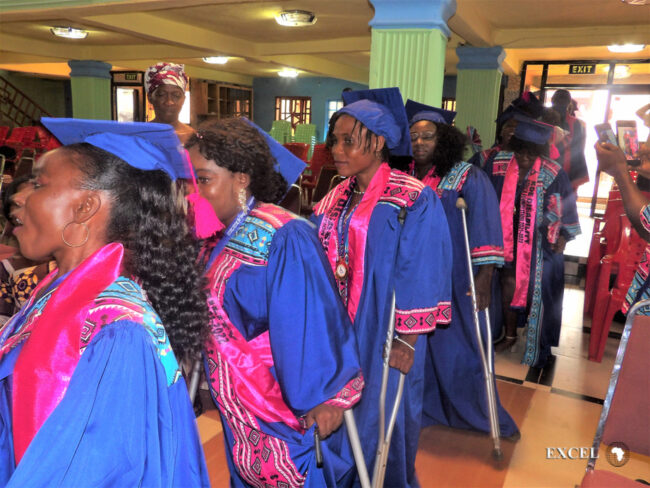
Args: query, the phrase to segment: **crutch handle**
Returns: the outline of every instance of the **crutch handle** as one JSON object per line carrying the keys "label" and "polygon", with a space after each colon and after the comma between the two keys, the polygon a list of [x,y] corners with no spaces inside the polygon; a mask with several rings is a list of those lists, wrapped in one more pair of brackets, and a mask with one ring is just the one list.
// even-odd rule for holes
{"label": "crutch handle", "polygon": [[456,208],[463,210],[467,210],[468,207],[466,201],[461,197],[459,197],[456,202]]}
{"label": "crutch handle", "polygon": [[323,464],[322,448],[321,445],[320,438],[317,425],[314,431],[314,442],[316,462],[316,466],[319,468],[322,468]]}

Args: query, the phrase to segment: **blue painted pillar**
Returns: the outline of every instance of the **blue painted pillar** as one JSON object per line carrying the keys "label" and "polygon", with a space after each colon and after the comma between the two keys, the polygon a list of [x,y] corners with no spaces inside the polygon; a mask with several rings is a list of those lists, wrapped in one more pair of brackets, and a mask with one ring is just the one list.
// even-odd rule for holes
{"label": "blue painted pillar", "polygon": [[72,60],[68,62],[70,70],[73,118],[111,120],[111,98],[110,75],[111,65],[104,62],[88,60]]}
{"label": "blue painted pillar", "polygon": [[463,132],[469,124],[474,126],[478,131],[484,147],[489,147],[495,139],[496,126],[495,121],[498,111],[499,92],[503,70],[502,63],[506,55],[504,49],[500,46],[486,48],[470,47],[458,47],[456,50],[459,60],[457,67],[456,108],[458,114],[456,118],[456,126]]}
{"label": "blue painted pillar", "polygon": [[439,107],[441,106],[445,61],[445,54],[450,31],[446,22],[456,12],[456,0],[369,0],[375,10],[375,16],[370,22],[372,31],[369,84],[370,88],[399,87],[404,98]]}

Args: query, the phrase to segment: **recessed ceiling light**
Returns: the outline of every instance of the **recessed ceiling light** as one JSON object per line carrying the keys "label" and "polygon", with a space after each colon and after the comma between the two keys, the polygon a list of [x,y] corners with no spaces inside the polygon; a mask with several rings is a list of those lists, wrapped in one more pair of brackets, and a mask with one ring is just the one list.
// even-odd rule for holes
{"label": "recessed ceiling light", "polygon": [[316,15],[312,12],[301,10],[285,10],[276,15],[275,18],[277,23],[283,26],[306,26],[314,24],[317,20]]}
{"label": "recessed ceiling light", "polygon": [[220,64],[222,65],[227,63],[229,59],[229,57],[225,56],[211,56],[209,57],[203,57],[202,59],[205,63],[212,64]]}
{"label": "recessed ceiling light", "polygon": [[286,78],[296,78],[299,74],[297,70],[284,68],[286,69],[284,69],[278,72],[278,76]]}
{"label": "recessed ceiling light", "polygon": [[642,51],[646,46],[642,44],[625,44],[621,45],[615,44],[608,46],[608,51],[616,53],[632,53]]}
{"label": "recessed ceiling light", "polygon": [[60,37],[74,39],[83,39],[87,37],[88,31],[71,27],[62,27],[58,26],[56,27],[51,27],[50,30],[53,35]]}
{"label": "recessed ceiling light", "polygon": [[648,3],[647,0],[621,0],[625,3],[632,5],[640,6],[645,5]]}

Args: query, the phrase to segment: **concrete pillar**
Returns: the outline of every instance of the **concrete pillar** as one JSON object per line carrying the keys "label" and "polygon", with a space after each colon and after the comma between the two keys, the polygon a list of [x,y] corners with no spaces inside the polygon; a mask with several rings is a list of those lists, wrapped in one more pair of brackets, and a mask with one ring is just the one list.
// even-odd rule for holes
{"label": "concrete pillar", "polygon": [[105,62],[86,60],[82,61],[72,60],[68,62],[70,70],[73,118],[111,120],[111,100],[110,71],[112,66]]}
{"label": "concrete pillar", "polygon": [[458,113],[455,126],[464,132],[468,125],[472,125],[477,129],[485,148],[490,147],[495,138],[496,125],[495,121],[498,111],[499,92],[503,70],[502,63],[505,58],[505,52],[501,46],[483,48],[461,46],[456,49],[459,58],[456,93],[456,109]]}
{"label": "concrete pillar", "polygon": [[405,100],[409,98],[433,106],[441,107],[445,60],[445,53],[450,32],[446,22],[456,12],[456,0],[369,0],[375,10],[375,15],[370,24],[372,28],[369,88],[399,87]]}

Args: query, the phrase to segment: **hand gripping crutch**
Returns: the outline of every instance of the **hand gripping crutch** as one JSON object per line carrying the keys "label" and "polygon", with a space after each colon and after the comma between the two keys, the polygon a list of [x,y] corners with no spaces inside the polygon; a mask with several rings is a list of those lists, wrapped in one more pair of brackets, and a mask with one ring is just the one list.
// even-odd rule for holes
{"label": "hand gripping crutch", "polygon": [[[478,308],[472,265],[466,217],[467,204],[462,197],[457,199],[456,206],[461,212],[464,233],[465,247],[468,266],[470,286],[472,301],[472,309],[477,341],[483,368],[483,373],[485,382],[490,424],[490,430],[494,445],[493,456],[497,459],[502,459],[502,454],[500,440],[500,430],[497,411],[492,352],[493,351],[492,344],[491,327],[489,319],[489,309],[485,309],[486,327],[486,335],[485,348],[482,338],[479,319]],[[487,358],[485,351],[487,348]]]}
{"label": "hand gripping crutch", "polygon": [[385,408],[387,388],[390,369],[389,363],[395,327],[395,293],[393,290],[391,301],[391,306],[386,341],[384,345],[384,349],[382,379],[379,401],[379,427],[378,444],[373,475],[372,484],[372,488],[379,488],[383,487],[387,462],[390,446],[391,439],[403,393],[405,378],[405,374],[400,372],[399,380],[396,394],[387,430],[385,432]]}
{"label": "hand gripping crutch", "polygon": [[193,362],[190,383],[188,390],[190,399],[192,405],[194,405],[195,398],[198,391],[199,385],[202,361],[200,354],[197,359]]}

